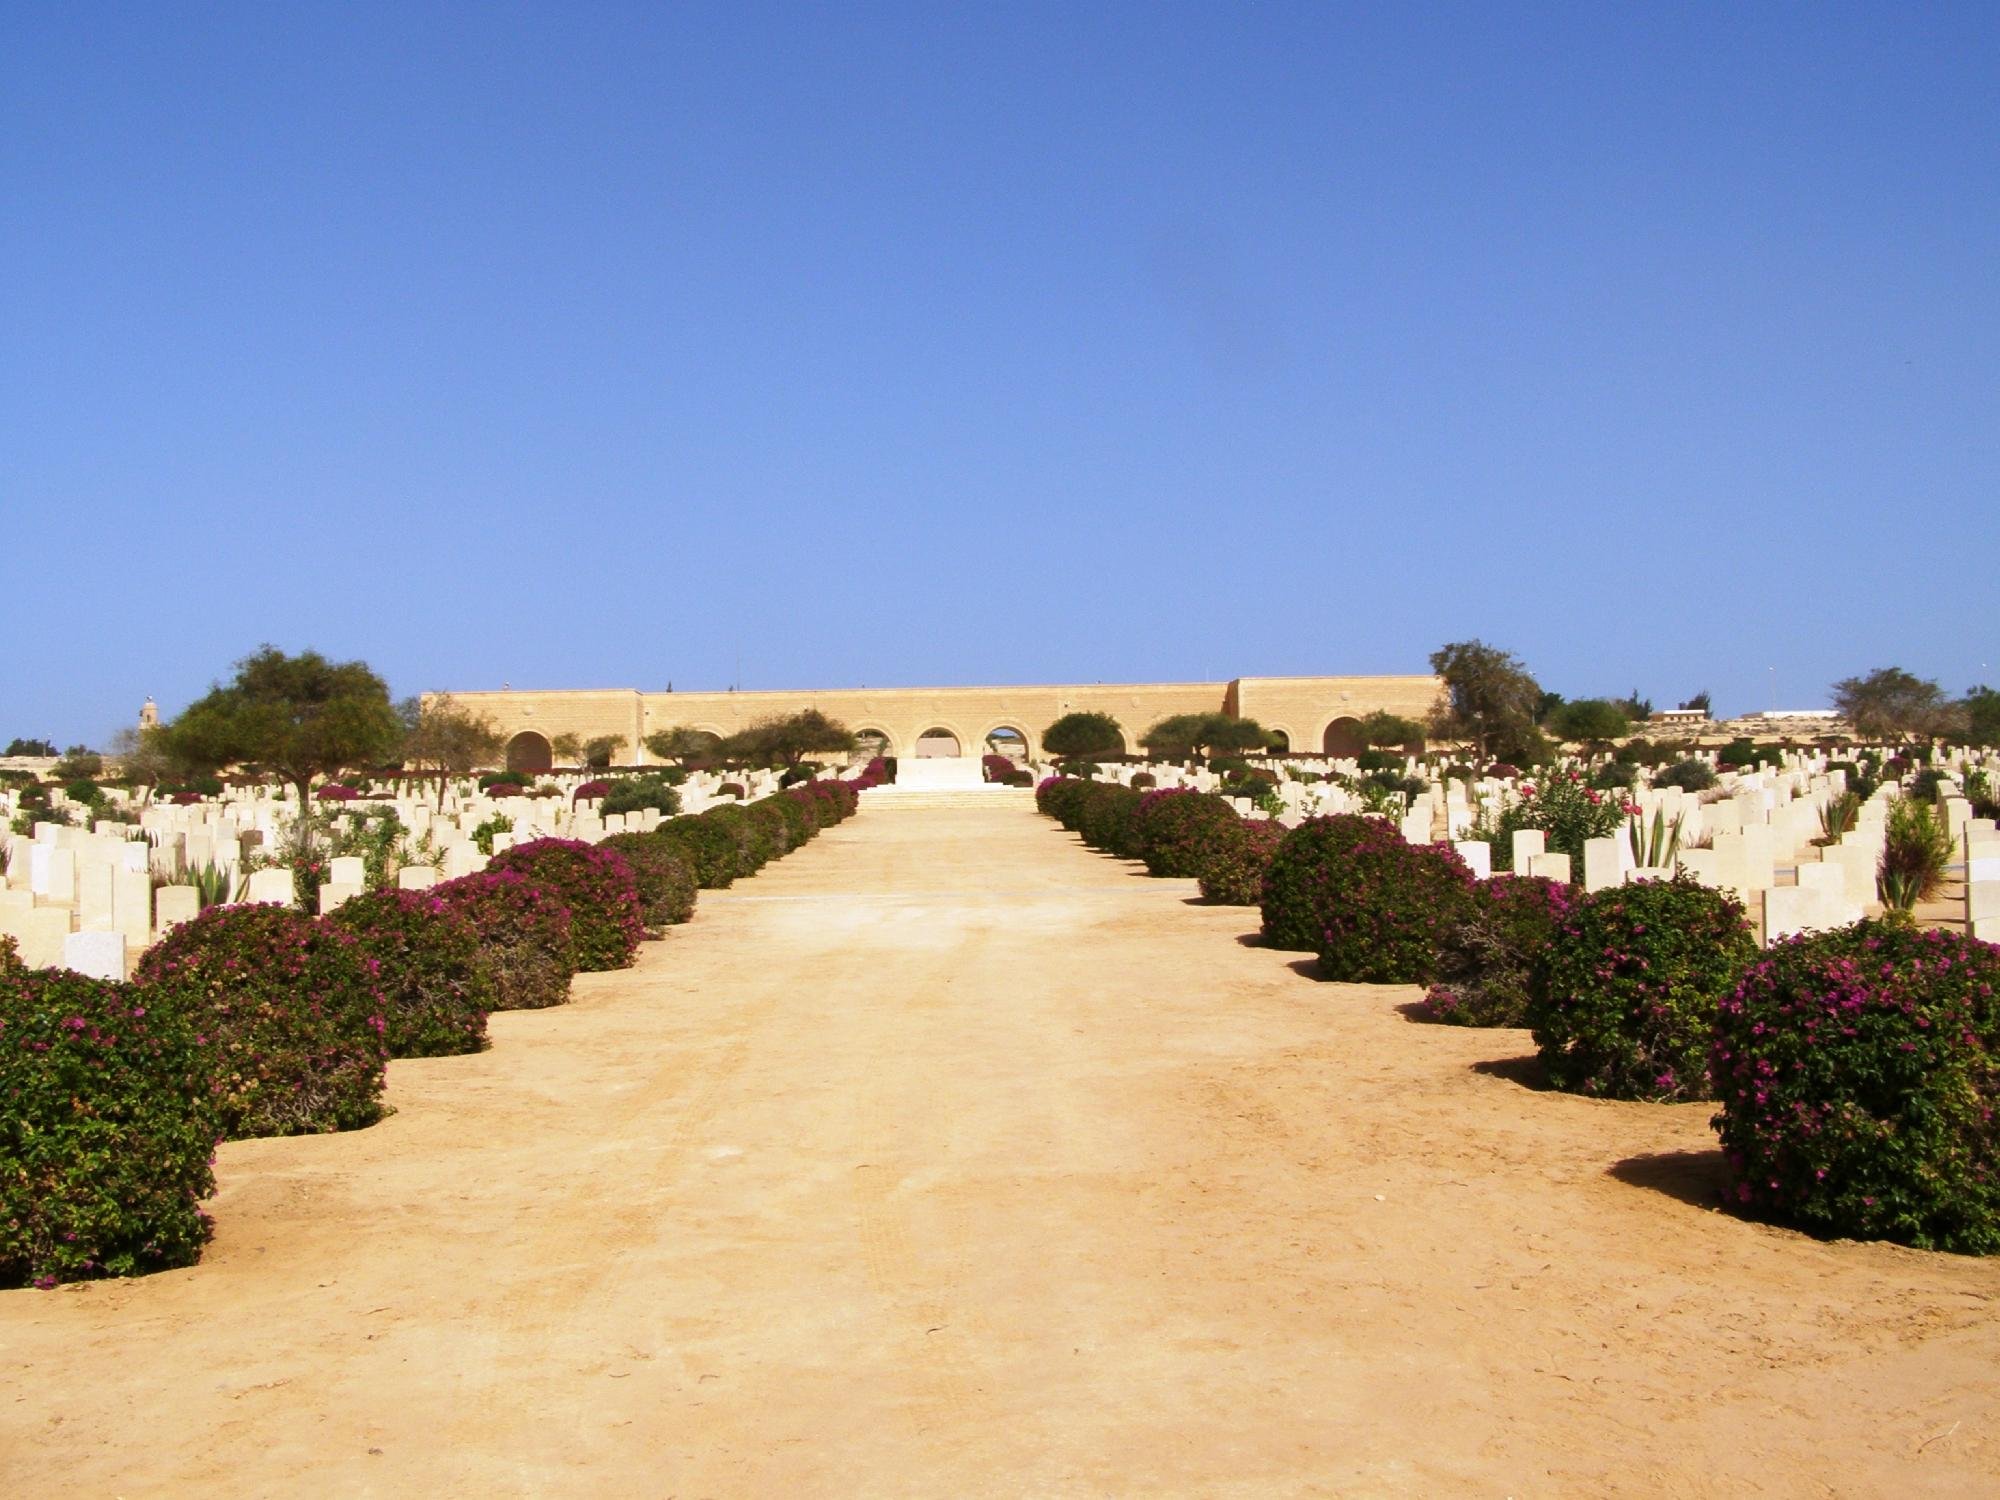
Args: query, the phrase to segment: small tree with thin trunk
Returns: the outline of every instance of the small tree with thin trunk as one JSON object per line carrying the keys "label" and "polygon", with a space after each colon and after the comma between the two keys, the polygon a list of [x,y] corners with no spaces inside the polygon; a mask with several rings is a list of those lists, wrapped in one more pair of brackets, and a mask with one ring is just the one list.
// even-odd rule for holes
{"label": "small tree with thin trunk", "polygon": [[1122,729],[1116,718],[1100,712],[1076,711],[1060,716],[1042,735],[1042,746],[1048,753],[1064,758],[1088,758],[1122,753],[1124,743]]}

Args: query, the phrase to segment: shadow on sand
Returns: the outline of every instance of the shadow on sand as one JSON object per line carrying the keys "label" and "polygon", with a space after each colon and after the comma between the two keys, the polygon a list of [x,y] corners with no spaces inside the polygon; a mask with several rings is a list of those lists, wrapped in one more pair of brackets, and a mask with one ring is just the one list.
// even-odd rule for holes
{"label": "shadow on sand", "polygon": [[1503,1079],[1526,1089],[1539,1092],[1548,1092],[1551,1086],[1538,1056],[1530,1053],[1513,1057],[1483,1060],[1470,1065],[1472,1071],[1478,1074]]}
{"label": "shadow on sand", "polygon": [[1607,1169],[1608,1175],[1626,1184],[1651,1190],[1699,1208],[1721,1210],[1727,1207],[1724,1197],[1726,1175],[1723,1155],[1719,1147],[1639,1154],[1616,1162]]}

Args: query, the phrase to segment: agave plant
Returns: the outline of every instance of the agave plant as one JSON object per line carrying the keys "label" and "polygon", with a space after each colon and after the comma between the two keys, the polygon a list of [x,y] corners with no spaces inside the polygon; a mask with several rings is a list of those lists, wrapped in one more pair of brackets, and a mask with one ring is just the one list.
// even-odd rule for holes
{"label": "agave plant", "polygon": [[1642,813],[1634,813],[1627,821],[1627,835],[1635,863],[1641,869],[1667,868],[1673,866],[1680,848],[1685,814],[1679,814],[1669,823],[1665,820],[1663,810],[1656,809],[1649,827]]}
{"label": "agave plant", "polygon": [[1903,797],[1893,805],[1888,816],[1884,849],[1878,865],[1878,890],[1885,906],[1894,912],[1911,912],[1917,903],[1934,897],[1943,884],[1945,873],[1955,851],[1951,833],[1928,805]]}
{"label": "agave plant", "polygon": [[1822,803],[1818,816],[1823,836],[1815,842],[1823,846],[1835,844],[1843,835],[1856,828],[1862,799],[1853,791],[1844,791]]}

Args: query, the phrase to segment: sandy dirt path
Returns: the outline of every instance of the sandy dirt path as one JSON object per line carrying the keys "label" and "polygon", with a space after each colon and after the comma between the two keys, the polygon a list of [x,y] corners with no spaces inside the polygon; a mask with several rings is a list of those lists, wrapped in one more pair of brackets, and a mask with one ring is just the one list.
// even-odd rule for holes
{"label": "sandy dirt path", "polygon": [[1708,1109],[1606,1105],[1535,1092],[1516,1080],[1526,1037],[1415,1025],[1398,1010],[1415,992],[1316,984],[1286,955],[1240,943],[1255,914],[1191,904],[1192,882],[1145,881],[1012,803],[991,807],[875,808],[730,893],[704,893],[700,915],[621,974],[583,977],[569,1008],[496,1017],[485,1055],[391,1065],[392,1119],[351,1136],[230,1144],[220,1153],[219,1234],[200,1267],[137,1281],[0,1294],[0,1495],[126,1495],[1972,1495],[2000,1493],[2000,1264],[1804,1238],[1711,1211]]}

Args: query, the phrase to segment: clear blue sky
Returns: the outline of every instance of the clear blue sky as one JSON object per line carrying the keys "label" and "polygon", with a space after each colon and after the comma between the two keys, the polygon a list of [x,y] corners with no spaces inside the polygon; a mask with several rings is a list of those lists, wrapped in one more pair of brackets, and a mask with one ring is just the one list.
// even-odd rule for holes
{"label": "clear blue sky", "polygon": [[1706,685],[1725,709],[1821,704],[1833,678],[1894,662],[1959,691],[1994,672],[2000,461],[2000,5],[1440,6],[48,5],[0,4],[0,622],[0,733],[100,741],[151,692],[170,715],[260,641],[371,661],[395,688],[728,685],[793,687],[1419,671],[1437,644],[1474,635],[1504,646],[1569,697],[1642,690],[1664,706]]}

